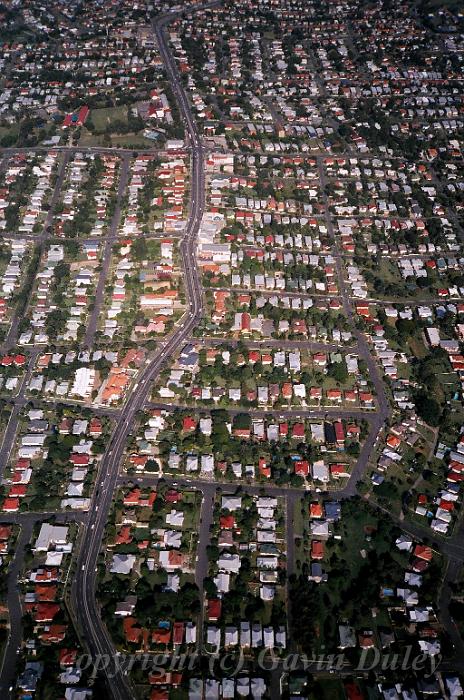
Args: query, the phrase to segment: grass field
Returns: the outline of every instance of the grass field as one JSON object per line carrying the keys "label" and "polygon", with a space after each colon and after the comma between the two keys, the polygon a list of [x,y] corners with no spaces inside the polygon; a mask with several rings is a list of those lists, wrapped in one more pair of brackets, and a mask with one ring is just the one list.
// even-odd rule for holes
{"label": "grass field", "polygon": [[147,139],[141,134],[127,134],[125,135],[112,135],[111,137],[112,145],[119,147],[126,148],[136,147],[143,148],[151,148],[156,144],[149,139]]}
{"label": "grass field", "polygon": [[97,131],[102,131],[104,130],[115,121],[121,121],[127,124],[127,107],[121,105],[117,107],[104,108],[91,110],[90,117]]}
{"label": "grass field", "polygon": [[92,134],[85,129],[83,129],[79,144],[81,147],[106,146],[110,145],[117,148],[135,148],[139,149],[152,148],[154,143],[140,134],[110,135],[110,143],[109,145],[104,135],[98,135]]}
{"label": "grass field", "polygon": [[[79,143],[82,146],[113,146],[127,148],[148,148],[154,146],[153,142],[146,138],[140,133],[133,133],[121,134],[111,133],[114,130],[118,123],[127,126],[128,122],[127,113],[127,106],[119,105],[121,106],[96,109],[91,110],[89,118],[93,124],[97,133],[92,133],[84,127],[82,133]],[[107,129],[110,133],[109,134],[104,133]]]}
{"label": "grass field", "polygon": [[17,136],[19,131],[18,126],[17,124],[13,124],[9,126],[4,126],[0,127],[0,139],[4,137],[4,136],[11,135]]}

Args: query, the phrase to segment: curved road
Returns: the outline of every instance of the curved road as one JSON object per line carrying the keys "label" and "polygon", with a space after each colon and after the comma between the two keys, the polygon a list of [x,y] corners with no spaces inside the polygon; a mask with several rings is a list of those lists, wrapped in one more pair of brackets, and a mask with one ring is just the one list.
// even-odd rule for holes
{"label": "curved road", "polygon": [[[170,334],[141,373],[129,399],[121,412],[118,424],[112,436],[105,455],[91,504],[88,522],[84,527],[76,574],[72,587],[72,606],[83,642],[92,656],[106,655],[113,660],[104,670],[109,694],[115,700],[128,700],[135,695],[126,676],[114,663],[115,649],[101,617],[95,596],[97,563],[106,524],[118,478],[118,469],[135,416],[147,399],[153,380],[159,373],[163,365],[192,332],[202,315],[202,294],[195,253],[196,240],[205,205],[204,147],[201,143],[197,126],[193,118],[187,96],[182,86],[174,60],[167,46],[163,28],[178,15],[171,13],[157,18],[153,25],[162,59],[182,116],[191,146],[191,197],[190,214],[180,249],[189,311],[185,314],[182,324]],[[195,11],[211,5],[197,5]]]}

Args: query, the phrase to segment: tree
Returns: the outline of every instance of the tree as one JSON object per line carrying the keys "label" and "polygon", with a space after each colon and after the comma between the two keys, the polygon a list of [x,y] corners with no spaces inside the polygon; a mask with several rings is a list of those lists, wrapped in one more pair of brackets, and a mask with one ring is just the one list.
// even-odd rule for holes
{"label": "tree", "polygon": [[234,423],[234,427],[237,429],[250,429],[251,425],[251,418],[249,414],[245,413],[240,413],[235,416]]}
{"label": "tree", "polygon": [[415,394],[414,399],[417,413],[426,423],[432,427],[437,427],[440,423],[442,413],[442,409],[439,403],[432,397],[428,395],[425,391],[421,390]]}
{"label": "tree", "polygon": [[360,446],[358,442],[350,442],[346,447],[346,451],[349,455],[354,457],[358,457],[360,453]]}
{"label": "tree", "polygon": [[247,620],[256,619],[264,609],[264,603],[261,598],[249,595],[247,598],[247,603],[245,609],[245,616]]}
{"label": "tree", "polygon": [[219,550],[218,546],[213,544],[209,544],[206,549],[207,553],[208,560],[216,562],[218,560],[219,556]]}
{"label": "tree", "polygon": [[221,409],[211,410],[212,428],[212,439],[214,443],[215,437],[218,441],[223,440],[227,441],[229,437],[226,425],[229,417],[227,411]]}
{"label": "tree", "polygon": [[51,311],[48,315],[46,321],[46,331],[49,338],[53,339],[63,332],[65,327],[67,315],[66,311],[60,308],[58,308]]}
{"label": "tree", "polygon": [[217,587],[212,578],[208,577],[204,579],[204,590],[206,595],[208,599],[214,598],[217,594]]}
{"label": "tree", "polygon": [[342,362],[335,362],[330,364],[328,368],[328,375],[334,379],[338,383],[345,383],[348,378],[348,372],[346,363],[343,359]]}
{"label": "tree", "polygon": [[396,327],[398,332],[403,339],[408,337],[416,330],[417,326],[417,322],[412,320],[404,319],[398,319],[396,322]]}

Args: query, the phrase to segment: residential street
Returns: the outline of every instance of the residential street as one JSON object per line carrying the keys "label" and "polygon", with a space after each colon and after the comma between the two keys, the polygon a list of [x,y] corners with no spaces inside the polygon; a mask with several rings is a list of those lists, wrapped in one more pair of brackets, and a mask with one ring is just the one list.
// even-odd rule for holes
{"label": "residential street", "polygon": [[[54,189],[50,200],[49,209],[44,223],[40,235],[34,238],[34,243],[37,250],[42,251],[45,242],[50,238],[51,224],[61,193],[66,171],[66,168],[70,155],[69,151],[65,151],[61,158]],[[22,314],[15,313],[9,328],[8,333],[2,344],[0,352],[6,352],[18,341],[18,330],[20,322],[22,319]],[[24,306],[26,309],[32,294],[32,284],[29,297]]]}
{"label": "residential street", "polygon": [[105,287],[110,269],[112,250],[114,244],[117,238],[118,228],[120,221],[122,200],[125,194],[128,182],[130,161],[129,157],[126,153],[121,160],[121,170],[117,195],[115,210],[110,224],[109,231],[104,244],[102,268],[100,272],[97,287],[95,293],[93,310],[89,320],[85,336],[82,346],[90,349],[93,345],[104,298]]}
{"label": "residential street", "polygon": [[39,353],[39,349],[34,349],[31,354],[26,372],[22,381],[17,395],[13,398],[11,411],[7,426],[2,438],[0,449],[0,480],[2,479],[4,470],[7,464],[13,445],[18,425],[18,419],[20,412],[24,407],[27,402],[25,395],[26,390],[36,362],[37,357]]}
{"label": "residential street", "polygon": [[5,653],[0,671],[0,697],[5,698],[10,697],[10,688],[13,684],[15,676],[17,660],[17,655],[21,645],[23,632],[22,623],[23,610],[21,605],[18,587],[18,579],[24,563],[24,551],[31,538],[33,528],[36,521],[31,518],[22,522],[20,534],[17,541],[15,555],[8,574],[8,580],[7,601],[9,613],[9,634]]}

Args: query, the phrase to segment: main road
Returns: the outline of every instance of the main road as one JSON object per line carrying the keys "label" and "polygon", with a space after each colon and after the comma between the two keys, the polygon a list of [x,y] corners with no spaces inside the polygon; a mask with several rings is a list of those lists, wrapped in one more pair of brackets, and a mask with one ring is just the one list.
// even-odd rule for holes
{"label": "main road", "polygon": [[[184,235],[180,244],[180,250],[188,308],[180,324],[167,338],[164,343],[151,357],[123,409],[104,456],[91,504],[88,521],[83,527],[76,574],[72,587],[72,609],[82,641],[93,657],[105,656],[111,661],[103,671],[109,696],[117,700],[128,700],[134,697],[134,692],[124,672],[118,668],[114,647],[103,620],[95,597],[97,565],[107,520],[118,478],[118,471],[126,442],[136,415],[147,399],[152,383],[164,364],[181,344],[189,337],[202,315],[202,294],[196,259],[196,241],[205,206],[204,148],[173,58],[167,46],[164,29],[169,22],[177,16],[174,12],[157,17],[153,25],[161,56],[176,99],[190,144],[191,160],[191,191],[190,212]],[[197,5],[195,9],[207,7],[209,5]]]}

